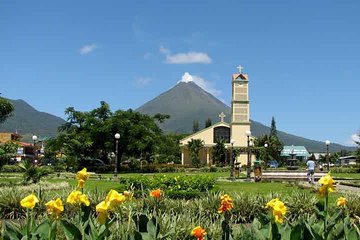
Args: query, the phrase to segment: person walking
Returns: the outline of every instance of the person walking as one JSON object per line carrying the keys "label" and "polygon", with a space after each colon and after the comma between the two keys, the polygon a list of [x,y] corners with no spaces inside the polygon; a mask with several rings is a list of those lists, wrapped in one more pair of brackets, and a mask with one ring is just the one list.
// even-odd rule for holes
{"label": "person walking", "polygon": [[309,159],[306,164],[307,164],[307,175],[308,181],[309,183],[313,184],[315,183],[314,180],[315,165],[315,161],[313,159]]}

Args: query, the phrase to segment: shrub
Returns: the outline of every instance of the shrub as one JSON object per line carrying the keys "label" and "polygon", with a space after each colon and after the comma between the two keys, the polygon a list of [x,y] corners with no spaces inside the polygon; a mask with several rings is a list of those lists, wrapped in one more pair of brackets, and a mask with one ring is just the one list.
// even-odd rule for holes
{"label": "shrub", "polygon": [[[183,196],[186,198],[190,198],[192,196],[198,196],[197,192],[205,192],[209,190],[213,189],[215,183],[215,179],[211,177],[205,176],[182,176],[172,177],[164,175],[157,175],[150,178],[146,176],[140,176],[132,177],[124,179],[120,179],[120,183],[124,184],[126,190],[131,188],[135,190],[135,193],[139,195],[143,191],[147,191],[153,189],[160,188],[165,190],[165,193],[176,198]],[[193,194],[190,192],[194,192]]]}
{"label": "shrub", "polygon": [[23,172],[24,170],[18,165],[3,165],[1,171],[4,172]]}
{"label": "shrub", "polygon": [[343,166],[341,167],[335,167],[331,168],[331,172],[334,173],[360,173],[360,168],[358,167],[347,166]]}

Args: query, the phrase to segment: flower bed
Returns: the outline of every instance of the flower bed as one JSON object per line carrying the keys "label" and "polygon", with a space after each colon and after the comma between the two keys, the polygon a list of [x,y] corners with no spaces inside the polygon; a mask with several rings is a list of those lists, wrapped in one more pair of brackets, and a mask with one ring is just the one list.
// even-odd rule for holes
{"label": "flower bed", "polygon": [[[98,192],[86,192],[86,182],[89,177],[88,172],[84,170],[77,173],[78,186],[69,194],[52,197],[35,193],[24,197],[17,202],[25,211],[25,224],[18,224],[19,221],[3,221],[2,239],[20,239],[24,237],[28,239],[170,239],[174,240],[195,239],[201,240],[212,239],[341,239],[359,239],[359,196],[340,197],[336,202],[329,202],[329,196],[335,189],[334,182],[329,175],[325,176],[318,181],[321,185],[318,194],[307,196],[300,193],[285,197],[274,195],[265,196],[255,195],[236,194],[232,196],[222,193],[208,193],[203,197],[191,200],[170,199],[162,188],[150,188],[142,190],[141,198],[135,198],[130,190],[120,193],[114,190],[109,191],[105,197]],[[164,178],[166,183],[175,181]]]}

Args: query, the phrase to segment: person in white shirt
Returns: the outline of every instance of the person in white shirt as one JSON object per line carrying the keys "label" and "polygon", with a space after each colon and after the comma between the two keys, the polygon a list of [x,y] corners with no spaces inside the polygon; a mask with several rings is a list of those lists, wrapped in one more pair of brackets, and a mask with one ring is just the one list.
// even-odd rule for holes
{"label": "person in white shirt", "polygon": [[314,176],[315,168],[315,164],[314,160],[310,159],[307,162],[307,176],[309,183],[314,184]]}

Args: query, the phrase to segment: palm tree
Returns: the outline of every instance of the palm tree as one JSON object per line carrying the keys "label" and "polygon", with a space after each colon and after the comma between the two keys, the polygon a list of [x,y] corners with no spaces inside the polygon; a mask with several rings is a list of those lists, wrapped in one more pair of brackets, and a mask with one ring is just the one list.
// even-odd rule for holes
{"label": "palm tree", "polygon": [[212,151],[213,157],[213,162],[217,164],[221,163],[222,164],[226,163],[225,162],[225,158],[226,150],[224,143],[224,140],[222,138],[218,138],[216,141],[216,145],[214,146]]}
{"label": "palm tree", "polygon": [[204,144],[203,140],[199,139],[190,139],[192,140],[188,142],[188,147],[190,152],[190,156],[192,163],[193,166],[198,167],[200,166],[200,162],[199,153],[202,148],[203,148]]}

